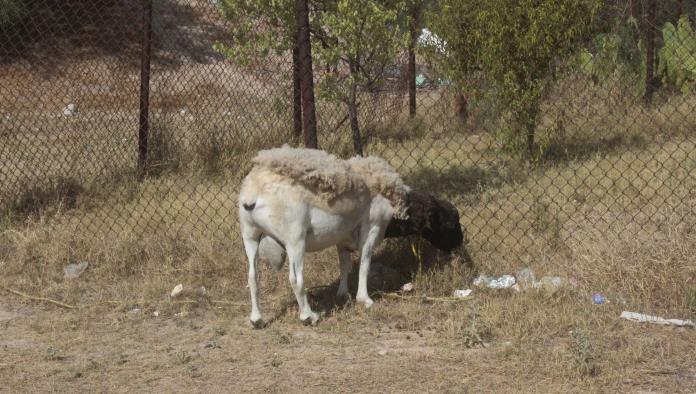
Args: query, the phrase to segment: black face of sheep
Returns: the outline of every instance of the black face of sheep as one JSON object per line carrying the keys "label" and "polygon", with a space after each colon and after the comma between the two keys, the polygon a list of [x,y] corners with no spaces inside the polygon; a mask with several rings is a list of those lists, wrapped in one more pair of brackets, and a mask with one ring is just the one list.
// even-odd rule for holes
{"label": "black face of sheep", "polygon": [[428,193],[413,191],[409,195],[407,201],[407,209],[408,219],[392,219],[385,233],[386,238],[410,235],[420,235],[437,248],[448,253],[462,245],[464,237],[459,220],[459,214],[456,208],[450,203],[440,199]]}

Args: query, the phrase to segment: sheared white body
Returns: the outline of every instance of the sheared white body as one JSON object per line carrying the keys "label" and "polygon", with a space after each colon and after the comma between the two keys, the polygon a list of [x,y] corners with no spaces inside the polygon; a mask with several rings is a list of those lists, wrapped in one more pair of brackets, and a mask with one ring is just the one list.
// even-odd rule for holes
{"label": "sheared white body", "polygon": [[270,236],[285,247],[289,263],[289,279],[299,306],[301,321],[314,324],[319,316],[311,310],[304,288],[303,271],[305,252],[317,251],[333,246],[337,248],[340,265],[340,282],[338,290],[338,296],[348,296],[348,275],[351,269],[350,251],[360,252],[359,282],[356,300],[370,307],[373,302],[367,293],[367,279],[372,253],[375,247],[383,238],[386,228],[394,214],[394,209],[389,200],[364,188],[346,191],[330,201],[291,178],[280,175],[263,167],[255,167],[246,178],[242,187],[239,200],[240,226],[246,254],[249,261],[248,281],[251,295],[251,321],[256,326],[263,324],[259,305],[256,261],[260,241],[263,236]]}

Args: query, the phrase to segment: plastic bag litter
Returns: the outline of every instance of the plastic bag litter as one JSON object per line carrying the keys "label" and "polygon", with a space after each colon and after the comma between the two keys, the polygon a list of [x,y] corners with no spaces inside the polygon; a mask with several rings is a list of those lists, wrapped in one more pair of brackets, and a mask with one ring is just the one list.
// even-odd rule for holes
{"label": "plastic bag litter", "polygon": [[536,280],[534,272],[529,268],[525,268],[520,270],[516,274],[516,279],[518,283],[522,289],[526,289],[530,287],[534,287]]}
{"label": "plastic bag litter", "polygon": [[64,277],[70,279],[74,279],[79,277],[87,268],[89,264],[88,262],[82,262],[74,264],[70,264],[64,268]]}
{"label": "plastic bag litter", "polygon": [[400,292],[404,293],[412,291],[414,289],[414,285],[410,282],[408,282],[401,286],[400,291]]}
{"label": "plastic bag litter", "polygon": [[183,285],[181,284],[179,284],[175,286],[171,292],[170,296],[173,297],[175,297],[179,295],[183,290]]}
{"label": "plastic bag litter", "polygon": [[516,283],[515,277],[511,275],[504,275],[498,278],[489,277],[485,275],[481,275],[473,281],[474,286],[481,287],[487,287],[493,289],[501,289],[512,288]]}
{"label": "plastic bag litter", "polygon": [[556,277],[544,276],[539,281],[535,282],[533,287],[537,289],[543,290],[549,293],[554,293],[564,287],[570,286],[569,285],[568,281],[560,277]]}
{"label": "plastic bag litter", "polygon": [[606,297],[600,293],[596,293],[592,295],[592,297],[593,303],[599,305],[604,304],[606,301]]}
{"label": "plastic bag litter", "polygon": [[457,289],[453,291],[453,296],[457,298],[465,298],[469,296],[473,293],[473,290],[469,289]]}
{"label": "plastic bag litter", "polygon": [[620,316],[621,318],[632,321],[637,322],[643,322],[661,325],[668,325],[681,327],[685,327],[696,328],[696,326],[693,321],[689,320],[671,319],[665,319],[660,317],[642,314],[634,312],[623,311]]}

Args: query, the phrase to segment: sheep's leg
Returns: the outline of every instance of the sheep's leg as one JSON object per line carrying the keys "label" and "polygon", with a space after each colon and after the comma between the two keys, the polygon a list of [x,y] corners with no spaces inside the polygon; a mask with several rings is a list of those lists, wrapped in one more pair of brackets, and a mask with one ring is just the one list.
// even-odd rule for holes
{"label": "sheep's leg", "polygon": [[374,303],[367,291],[367,280],[370,268],[371,259],[374,247],[378,241],[380,234],[380,228],[377,226],[371,226],[367,228],[363,228],[360,235],[360,244],[361,256],[359,272],[358,291],[357,290],[356,300],[369,308]]}
{"label": "sheep's leg", "polygon": [[348,284],[348,277],[352,267],[351,255],[349,250],[339,247],[337,249],[339,259],[340,267],[340,280],[338,289],[337,296],[343,298],[350,298]]}
{"label": "sheep's leg", "polygon": [[248,285],[251,297],[251,309],[250,320],[254,328],[261,328],[265,325],[262,319],[259,305],[258,294],[257,259],[257,255],[261,233],[257,231],[250,230],[242,231],[243,242],[249,265],[248,276]]}
{"label": "sheep's leg", "polygon": [[308,301],[304,286],[303,271],[305,248],[305,240],[286,245],[287,252],[289,260],[289,279],[298,303],[300,314],[300,320],[306,324],[316,324],[319,317],[316,313],[312,311]]}

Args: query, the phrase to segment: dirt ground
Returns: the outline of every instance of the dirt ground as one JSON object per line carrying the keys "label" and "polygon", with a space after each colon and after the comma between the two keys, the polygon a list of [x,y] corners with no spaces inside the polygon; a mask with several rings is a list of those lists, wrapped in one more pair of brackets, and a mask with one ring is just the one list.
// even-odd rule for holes
{"label": "dirt ground", "polygon": [[[0,392],[328,392],[515,392],[696,392],[696,359],[679,364],[671,364],[670,349],[662,349],[663,360],[645,360],[624,371],[621,379],[607,377],[570,379],[548,369],[565,369],[553,355],[566,352],[563,340],[551,338],[531,353],[518,347],[529,345],[496,339],[481,346],[467,348],[445,336],[437,329],[413,329],[379,318],[380,314],[350,306],[324,319],[317,327],[305,327],[294,319],[296,312],[288,302],[284,308],[273,307],[280,315],[263,330],[252,330],[247,321],[245,305],[198,307],[178,312],[156,312],[152,308],[134,311],[104,308],[85,310],[64,310],[49,306],[31,304],[5,297],[0,303]],[[689,347],[696,341],[694,330],[641,326],[626,322],[612,325],[617,349],[647,335],[658,343]],[[407,302],[381,300],[377,309],[396,308]]]}

